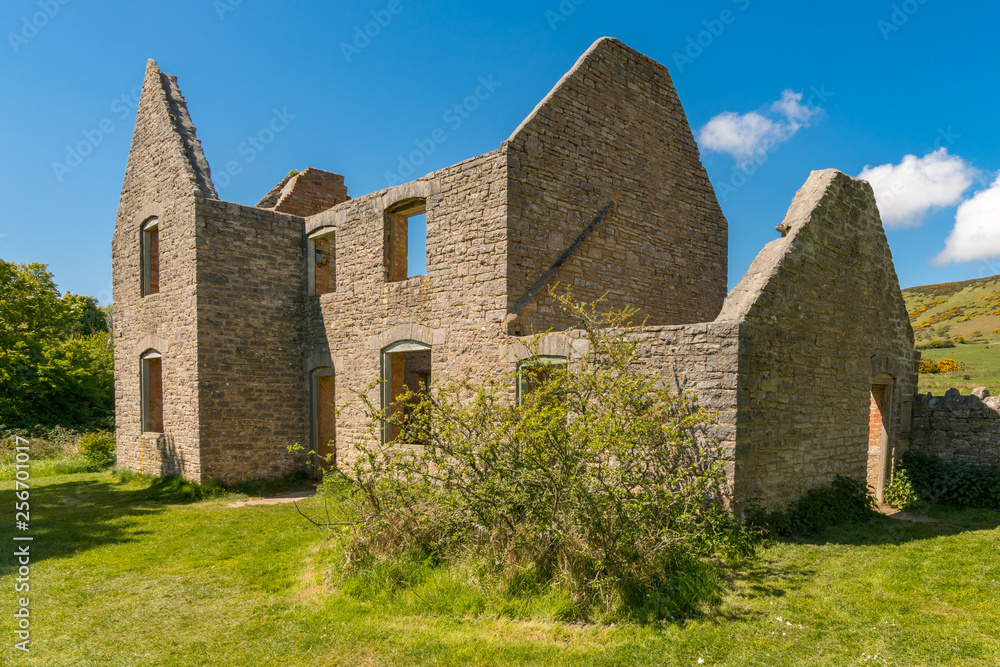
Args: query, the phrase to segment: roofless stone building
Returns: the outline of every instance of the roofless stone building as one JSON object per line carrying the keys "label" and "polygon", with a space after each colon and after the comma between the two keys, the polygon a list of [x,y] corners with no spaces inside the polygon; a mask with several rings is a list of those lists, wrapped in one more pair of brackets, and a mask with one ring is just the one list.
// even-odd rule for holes
{"label": "roofless stone building", "polygon": [[[571,359],[585,341],[553,304],[545,288],[555,281],[571,284],[577,297],[588,301],[608,291],[611,303],[639,307],[649,326],[634,332],[649,369],[680,390],[693,390],[719,417],[709,434],[720,442],[735,497],[779,505],[841,474],[867,480],[879,491],[893,459],[906,445],[917,371],[912,333],[871,187],[834,170],[813,172],[794,199],[774,241],[765,246],[742,281],[726,296],[727,225],[666,68],[612,38],[595,43],[498,149],[398,186],[350,199],[342,176],[310,168],[284,179],[254,207],[220,201],[176,78],[147,67],[113,238],[117,444],[120,464],[139,472],[227,482],[280,476],[316,465],[306,454],[287,451],[295,441],[348,460],[367,426],[355,390],[382,378],[381,400],[387,406],[404,387],[473,369],[484,376],[518,363],[519,336],[548,329],[542,354]],[[420,232],[426,224],[426,270],[417,268],[407,240]]]}

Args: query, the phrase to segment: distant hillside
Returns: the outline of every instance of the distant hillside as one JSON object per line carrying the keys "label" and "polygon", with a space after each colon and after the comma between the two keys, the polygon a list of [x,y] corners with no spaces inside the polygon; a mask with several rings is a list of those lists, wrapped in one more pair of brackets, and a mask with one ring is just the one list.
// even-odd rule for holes
{"label": "distant hillside", "polygon": [[914,330],[919,338],[961,337],[970,338],[1000,339],[1000,275],[977,279],[907,288],[902,291]]}

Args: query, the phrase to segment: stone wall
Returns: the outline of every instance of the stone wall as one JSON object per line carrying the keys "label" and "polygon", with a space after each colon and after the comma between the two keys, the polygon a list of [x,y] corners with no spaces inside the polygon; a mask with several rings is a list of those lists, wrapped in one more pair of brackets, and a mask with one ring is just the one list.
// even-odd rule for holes
{"label": "stone wall", "polygon": [[913,406],[912,427],[910,445],[910,450],[937,456],[943,459],[982,465],[1000,465],[1000,396],[990,396],[988,391],[978,389],[968,396],[962,396],[957,389],[951,389],[943,396],[919,395]]}
{"label": "stone wall", "polygon": [[[727,280],[727,225],[700,159],[698,149],[666,67],[613,39],[604,37],[592,46],[509,138],[509,219],[508,288],[512,307],[536,283],[611,201],[614,208],[549,282],[572,285],[576,297],[586,302],[608,292],[611,303],[638,307],[651,324],[679,324],[710,321],[717,315],[725,297]],[[571,326],[543,288],[524,308],[510,330],[521,334]]]}
{"label": "stone wall", "polygon": [[[194,229],[196,204],[206,196],[216,196],[204,157],[175,78],[161,74],[154,61],[148,61],[112,242],[114,312],[116,440],[120,465],[148,475],[181,474],[192,479],[200,479],[198,388],[196,299]],[[140,355],[153,348],[162,354],[164,434],[142,435]],[[142,296],[141,225],[151,217],[159,218],[159,293]]]}
{"label": "stone wall", "polygon": [[197,312],[201,465],[203,476],[225,482],[285,476],[309,465],[303,453],[289,453],[288,446],[309,441],[307,377],[303,369],[303,310],[306,288],[304,222],[303,218],[225,202],[203,201],[195,208],[195,239],[197,262]]}
{"label": "stone wall", "polygon": [[[506,286],[505,274],[507,249],[504,210],[507,197],[506,156],[502,148],[431,174],[419,180],[352,199],[307,220],[306,233],[326,228],[336,228],[336,291],[306,299],[305,306],[305,371],[331,366],[336,371],[336,398],[338,407],[337,456],[342,462],[353,459],[355,442],[367,436],[369,423],[355,391],[367,391],[377,406],[380,402],[378,388],[371,386],[381,375],[381,350],[402,340],[414,340],[431,346],[431,381],[460,374],[470,367],[484,376],[501,366],[501,347],[505,344]],[[389,282],[385,271],[386,211],[398,202],[415,198],[426,198],[427,250],[427,274]]]}
{"label": "stone wall", "polygon": [[884,464],[889,465],[901,445],[901,415],[915,392],[917,355],[913,348],[913,335],[870,184],[831,170],[813,172],[794,199],[779,229],[783,236],[767,245],[728,297],[718,320],[739,322],[740,346],[736,464],[736,494],[743,499],[755,498],[768,506],[781,506],[798,498],[805,490],[829,484],[837,474],[865,481],[867,468],[871,391],[876,380],[891,383],[889,445]]}
{"label": "stone wall", "polygon": [[[149,65],[113,240],[115,288],[116,400],[119,460],[135,471],[228,481],[284,475],[310,463],[286,448],[296,442],[317,450],[310,427],[310,373],[333,368],[337,459],[349,463],[371,425],[357,391],[378,405],[383,349],[406,340],[430,346],[431,383],[470,372],[478,380],[515,368],[520,341],[509,334],[572,327],[543,289],[511,318],[520,300],[570,247],[575,251],[550,278],[571,284],[577,298],[586,302],[608,292],[611,304],[638,306],[650,326],[632,331],[645,367],[677,391],[691,390],[719,419],[704,435],[718,441],[737,500],[781,506],[842,473],[863,480],[868,466],[872,385],[886,383],[893,388],[881,410],[888,415],[889,446],[878,464],[883,473],[906,444],[903,422],[915,390],[917,353],[887,244],[869,184],[831,170],[812,173],[779,226],[782,237],[767,245],[725,301],[727,228],[666,69],[613,39],[599,40],[501,148],[399,186],[348,200],[341,176],[312,169],[282,181],[255,208],[220,202],[175,80]],[[393,205],[426,201],[427,275],[388,280],[386,243]],[[163,354],[164,434],[141,434],[140,355],[151,348]],[[140,225],[151,216],[159,217],[160,293],[141,296]],[[332,230],[329,293],[308,297],[307,235]],[[580,354],[582,331],[547,334],[551,354]],[[305,218],[272,210],[283,201]]]}

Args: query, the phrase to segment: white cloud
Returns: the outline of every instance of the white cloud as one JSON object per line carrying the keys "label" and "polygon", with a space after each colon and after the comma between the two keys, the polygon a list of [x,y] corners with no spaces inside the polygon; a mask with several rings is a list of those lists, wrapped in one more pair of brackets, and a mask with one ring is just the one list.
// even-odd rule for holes
{"label": "white cloud", "polygon": [[818,108],[814,108],[801,104],[803,94],[794,92],[790,90],[783,91],[781,99],[773,103],[771,107],[772,111],[784,115],[796,130],[801,127],[808,126],[812,119],[821,114],[822,110]]}
{"label": "white cloud", "polygon": [[918,226],[929,210],[956,204],[973,182],[978,172],[960,157],[949,155],[946,148],[943,147],[920,158],[907,154],[898,165],[886,164],[873,167],[866,165],[858,177],[868,181],[872,186],[883,222],[887,228],[901,228]]}
{"label": "white cloud", "polygon": [[770,105],[770,112],[779,118],[770,118],[755,110],[744,114],[728,111],[723,112],[711,118],[700,130],[698,136],[699,144],[706,149],[731,155],[736,161],[738,166],[742,167],[789,139],[800,129],[808,126],[813,119],[822,113],[821,109],[802,104],[802,93],[784,90],[780,99]]}
{"label": "white cloud", "polygon": [[944,249],[932,262],[936,264],[986,259],[1000,255],[1000,176],[990,187],[977,193],[958,207],[954,228],[946,240]]}

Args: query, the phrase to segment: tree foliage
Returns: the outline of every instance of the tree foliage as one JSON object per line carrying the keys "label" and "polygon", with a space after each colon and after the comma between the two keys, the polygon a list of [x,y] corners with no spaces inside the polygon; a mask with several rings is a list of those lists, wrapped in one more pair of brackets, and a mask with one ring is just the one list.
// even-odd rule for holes
{"label": "tree foliage", "polygon": [[68,293],[61,295],[45,265],[39,263],[19,264],[0,260],[0,424],[7,426],[59,425],[70,427],[90,427],[110,424],[113,417],[113,358],[109,326],[109,309],[99,307],[95,298]]}
{"label": "tree foliage", "polygon": [[[411,408],[394,412],[366,403],[372,422],[370,437],[358,446],[360,459],[338,471],[352,482],[358,506],[348,551],[350,568],[385,559],[416,558],[447,562],[474,559],[495,576],[523,579],[526,571],[535,582],[569,589],[583,617],[596,608],[657,617],[690,612],[706,590],[714,590],[713,578],[692,595],[691,578],[705,580],[700,557],[724,550],[737,530],[723,503],[726,481],[722,462],[697,432],[713,418],[689,395],[676,395],[642,370],[634,339],[623,330],[636,312],[629,309],[600,312],[600,304],[578,304],[568,295],[558,297],[586,334],[587,352],[563,366],[536,362],[540,338],[533,339],[533,353],[519,368],[478,385],[467,378],[437,383],[429,392],[412,392],[402,398]],[[397,425],[400,434],[396,442],[383,444],[382,426]],[[513,388],[518,381],[529,389],[514,401]]]}

